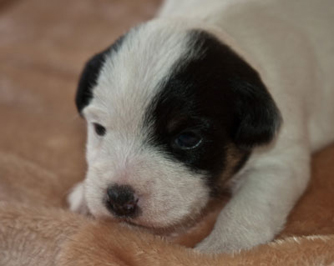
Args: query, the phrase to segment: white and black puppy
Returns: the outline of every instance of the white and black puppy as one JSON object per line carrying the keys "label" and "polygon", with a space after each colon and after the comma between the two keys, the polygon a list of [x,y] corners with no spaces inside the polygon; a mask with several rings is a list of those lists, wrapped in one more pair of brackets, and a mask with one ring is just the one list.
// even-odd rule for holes
{"label": "white and black puppy", "polygon": [[310,153],[334,140],[334,59],[333,25],[334,9],[331,0],[275,1],[245,0],[168,0],[157,18],[131,30],[110,47],[92,58],[86,65],[80,80],[76,100],[77,108],[88,123],[87,157],[88,169],[86,179],[74,189],[68,200],[73,211],[87,210],[96,217],[113,217],[134,224],[154,229],[176,227],[197,218],[211,198],[218,196],[223,188],[229,183],[233,192],[232,198],[220,214],[213,231],[196,249],[208,252],[224,252],[246,249],[271,240],[282,228],[291,209],[306,187],[310,176]]}

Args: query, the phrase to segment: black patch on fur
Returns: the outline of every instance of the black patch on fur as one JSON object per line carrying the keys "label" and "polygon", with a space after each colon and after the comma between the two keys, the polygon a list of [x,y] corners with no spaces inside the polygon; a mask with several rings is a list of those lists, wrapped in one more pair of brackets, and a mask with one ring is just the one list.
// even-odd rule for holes
{"label": "black patch on fur", "polygon": [[104,64],[106,55],[118,51],[120,46],[121,46],[125,36],[122,36],[112,45],[103,51],[93,56],[85,65],[80,77],[78,86],[75,100],[78,112],[81,114],[83,108],[87,106],[93,97],[93,88],[97,85],[97,81],[101,70]]}
{"label": "black patch on fur", "polygon": [[[190,35],[189,49],[196,49],[197,57],[189,58],[187,54],[176,63],[169,77],[161,82],[159,91],[151,105],[147,110],[146,125],[152,127],[151,145],[157,146],[166,152],[169,158],[184,163],[191,171],[207,173],[209,186],[214,189],[227,163],[227,153],[231,144],[238,149],[241,154],[239,163],[235,167],[234,172],[238,171],[244,165],[251,151],[252,147],[268,143],[273,139],[280,124],[280,114],[272,98],[268,92],[259,75],[252,67],[227,46],[205,31],[193,30]],[[189,150],[176,150],[171,143],[180,132],[189,130],[195,131],[203,137],[201,145],[197,148]]]}

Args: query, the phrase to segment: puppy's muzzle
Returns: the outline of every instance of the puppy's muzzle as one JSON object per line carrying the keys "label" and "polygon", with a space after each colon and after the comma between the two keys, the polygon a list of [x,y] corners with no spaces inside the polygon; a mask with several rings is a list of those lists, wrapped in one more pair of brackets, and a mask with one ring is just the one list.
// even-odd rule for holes
{"label": "puppy's muzzle", "polygon": [[112,186],[111,186],[107,189],[106,206],[109,211],[114,215],[118,217],[122,217],[126,218],[129,217],[129,218],[134,216],[138,211],[138,205],[137,207],[138,200],[133,189],[130,186],[126,185],[114,185]]}

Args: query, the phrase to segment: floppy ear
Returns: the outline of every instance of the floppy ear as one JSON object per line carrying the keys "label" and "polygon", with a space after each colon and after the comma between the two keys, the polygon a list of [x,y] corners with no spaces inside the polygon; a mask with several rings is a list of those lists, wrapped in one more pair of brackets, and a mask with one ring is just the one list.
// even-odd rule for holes
{"label": "floppy ear", "polygon": [[235,94],[234,117],[232,138],[235,144],[239,147],[246,150],[261,145],[266,144],[273,140],[280,126],[282,121],[280,113],[273,99],[262,82],[259,76],[255,71],[250,71],[254,73],[246,78],[234,78],[230,83],[234,96]]}
{"label": "floppy ear", "polygon": [[122,44],[122,43],[126,35],[123,35],[114,42],[113,44],[103,51],[93,56],[85,65],[80,77],[78,86],[75,100],[78,112],[81,114],[84,107],[88,105],[93,96],[93,88],[97,85],[97,81],[100,74],[101,68],[103,67],[107,54],[111,56],[111,54],[117,52]]}
{"label": "floppy ear", "polygon": [[104,63],[106,51],[104,51],[98,54],[97,54],[90,59],[85,65],[80,77],[78,86],[75,100],[78,112],[81,114],[84,107],[88,105],[93,96],[92,90],[97,84],[97,80],[101,69]]}
{"label": "floppy ear", "polygon": [[[210,108],[215,107],[215,115],[221,114],[220,120],[229,131],[229,136],[234,143],[241,149],[248,150],[256,146],[267,144],[273,139],[281,124],[281,115],[273,99],[262,81],[260,76],[257,71],[232,49],[214,36],[207,32],[196,30],[192,32],[193,42],[197,49],[202,49],[201,56],[195,60],[191,69],[191,73],[196,77],[197,90],[202,92],[202,98],[210,99]],[[231,115],[226,120],[226,114]]]}

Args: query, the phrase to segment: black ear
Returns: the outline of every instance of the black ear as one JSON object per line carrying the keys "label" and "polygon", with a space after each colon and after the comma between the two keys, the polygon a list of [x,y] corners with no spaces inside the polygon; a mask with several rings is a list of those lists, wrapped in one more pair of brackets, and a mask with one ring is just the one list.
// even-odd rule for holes
{"label": "black ear", "polygon": [[193,30],[191,34],[194,46],[201,51],[201,56],[197,58],[187,65],[188,72],[192,75],[197,93],[201,93],[199,102],[206,98],[208,110],[216,110],[210,113],[210,117],[218,117],[228,131],[229,136],[234,143],[241,149],[249,150],[253,147],[269,143],[273,139],[281,124],[281,115],[274,101],[257,71],[246,61],[233,50],[208,32]]}
{"label": "black ear", "polygon": [[258,74],[254,71],[249,71],[253,73],[246,78],[234,78],[231,82],[231,87],[235,96],[235,101],[234,112],[235,116],[233,126],[233,132],[232,137],[235,144],[239,147],[246,150],[256,146],[266,144],[273,140],[281,124],[282,119],[279,111],[273,99],[262,82]]}
{"label": "black ear", "polygon": [[78,112],[81,114],[83,108],[88,105],[93,96],[92,90],[97,84],[97,80],[100,73],[102,67],[104,63],[106,51],[104,51],[94,56],[86,63],[81,75],[78,86],[75,100]]}
{"label": "black ear", "polygon": [[109,47],[103,51],[99,53],[94,56],[86,63],[81,75],[78,86],[75,100],[77,109],[81,115],[83,108],[87,106],[92,98],[93,94],[92,89],[97,85],[97,81],[100,74],[101,69],[103,66],[107,55],[111,56],[112,54],[117,52],[122,44],[125,37],[125,34],[119,38]]}

